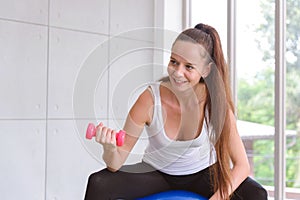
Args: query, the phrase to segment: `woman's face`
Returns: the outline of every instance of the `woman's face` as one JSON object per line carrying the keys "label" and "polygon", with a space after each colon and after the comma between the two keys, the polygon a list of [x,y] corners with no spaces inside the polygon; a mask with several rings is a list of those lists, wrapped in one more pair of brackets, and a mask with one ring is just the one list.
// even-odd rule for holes
{"label": "woman's face", "polygon": [[206,77],[209,73],[210,70],[205,58],[203,57],[205,49],[201,45],[186,41],[181,41],[179,40],[174,43],[171,54],[170,61],[168,65],[168,72],[171,84],[176,90],[182,91],[193,88],[198,85],[201,77]]}

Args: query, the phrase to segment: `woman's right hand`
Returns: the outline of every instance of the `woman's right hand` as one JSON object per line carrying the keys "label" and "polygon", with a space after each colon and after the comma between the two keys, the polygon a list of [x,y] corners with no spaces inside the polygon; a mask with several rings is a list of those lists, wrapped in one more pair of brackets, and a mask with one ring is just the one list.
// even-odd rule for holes
{"label": "woman's right hand", "polygon": [[110,151],[114,151],[117,149],[116,138],[117,131],[114,130],[108,127],[104,126],[102,122],[96,127],[96,134],[95,139],[98,143],[102,144],[104,149]]}

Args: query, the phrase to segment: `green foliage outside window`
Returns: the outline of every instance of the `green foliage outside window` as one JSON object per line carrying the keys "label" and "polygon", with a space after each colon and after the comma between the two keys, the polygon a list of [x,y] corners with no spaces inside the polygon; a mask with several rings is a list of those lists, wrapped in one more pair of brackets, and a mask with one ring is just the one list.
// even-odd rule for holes
{"label": "green foliage outside window", "polygon": [[[262,124],[274,126],[274,54],[275,34],[274,30],[275,4],[274,0],[261,0],[262,13],[265,20],[253,30],[257,35],[257,46],[261,51],[263,55],[263,59],[267,67],[253,66],[264,70],[259,70],[253,80],[238,79],[238,116],[240,120],[250,121]],[[286,125],[287,129],[297,130],[297,137],[287,139],[286,162],[286,175],[287,187],[300,187],[300,109],[300,25],[299,21],[300,17],[300,0],[289,0],[287,3],[287,11],[286,26],[287,30],[286,37],[286,65],[287,69],[286,78]],[[254,157],[253,159],[255,167],[254,172],[255,178],[265,185],[274,185],[274,140],[259,140],[254,142]]]}

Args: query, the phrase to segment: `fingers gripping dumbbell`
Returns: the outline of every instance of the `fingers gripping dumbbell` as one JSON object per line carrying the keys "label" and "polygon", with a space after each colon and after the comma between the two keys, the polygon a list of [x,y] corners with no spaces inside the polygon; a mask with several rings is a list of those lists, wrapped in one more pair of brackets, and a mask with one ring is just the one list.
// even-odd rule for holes
{"label": "fingers gripping dumbbell", "polygon": [[[96,136],[96,128],[94,124],[90,123],[89,122],[86,132],[86,138],[88,139],[92,139],[92,137]],[[116,142],[117,146],[122,146],[124,143],[125,136],[126,132],[122,130],[120,130],[116,135]]]}

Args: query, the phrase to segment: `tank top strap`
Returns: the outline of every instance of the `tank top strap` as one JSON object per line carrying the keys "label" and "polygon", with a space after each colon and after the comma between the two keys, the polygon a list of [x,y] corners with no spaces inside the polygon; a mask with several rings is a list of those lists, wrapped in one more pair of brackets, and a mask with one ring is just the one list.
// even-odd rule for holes
{"label": "tank top strap", "polygon": [[160,89],[160,86],[161,82],[156,82],[151,84],[150,83],[150,87],[152,91],[151,92],[153,96],[154,100],[154,104],[157,106],[161,105]]}
{"label": "tank top strap", "polygon": [[160,82],[154,82],[156,83],[152,83],[148,86],[150,86],[149,90],[151,91],[153,98],[154,102],[153,109],[153,113],[152,120],[149,126],[146,127],[149,136],[152,136],[157,134],[161,132],[163,132],[164,123],[163,120],[162,111],[162,107],[160,93]]}

